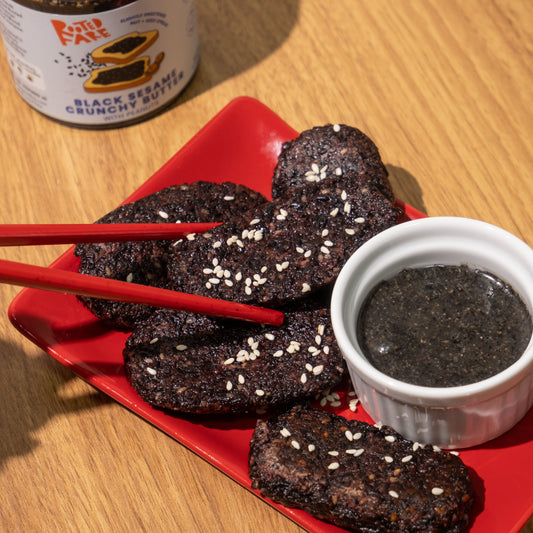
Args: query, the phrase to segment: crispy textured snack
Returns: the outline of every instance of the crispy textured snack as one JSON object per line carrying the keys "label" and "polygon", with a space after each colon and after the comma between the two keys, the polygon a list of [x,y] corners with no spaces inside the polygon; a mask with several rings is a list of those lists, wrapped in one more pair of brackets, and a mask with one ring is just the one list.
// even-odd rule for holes
{"label": "crispy textured snack", "polygon": [[239,413],[282,406],[310,398],[340,382],[344,375],[345,366],[334,337],[327,309],[286,312],[283,325],[279,327],[264,327],[254,324],[222,322],[206,317],[167,311],[158,312],[132,334],[126,344],[124,355],[126,376],[141,398],[157,407],[192,413]]}
{"label": "crispy textured snack", "polygon": [[465,530],[468,523],[468,513],[474,499],[468,469],[457,456],[409,441],[388,427],[377,428],[363,422],[351,421],[318,409],[296,406],[287,412],[273,418],[258,421],[251,443],[249,470],[253,487],[272,500],[288,506],[301,508],[318,518],[357,532],[383,532],[404,531],[426,533],[457,533]]}
{"label": "crispy textured snack", "polygon": [[[215,222],[230,219],[253,207],[265,203],[266,197],[246,187],[228,182],[219,183],[199,181],[188,184],[171,186],[133,202],[120,206],[100,219],[97,223],[164,223],[187,222]],[[172,241],[134,241],[113,243],[90,243],[76,245],[75,254],[81,258],[79,272],[86,274],[160,287],[165,287],[167,282],[167,261],[169,250],[172,245]],[[150,307],[90,298],[80,297],[81,301],[99,318],[108,320],[117,327],[131,329],[138,320],[143,320],[154,310]]]}
{"label": "crispy textured snack", "polygon": [[356,249],[373,236],[398,222],[398,212],[394,205],[371,185],[361,183],[357,180],[326,180],[313,190],[287,200],[282,198],[265,203],[243,216],[230,220],[206,233],[197,235],[194,240],[183,240],[177,243],[169,259],[169,279],[172,289],[244,303],[256,303],[267,306],[279,306],[311,294],[332,284],[346,261]]}
{"label": "crispy textured snack", "polygon": [[324,180],[334,178],[340,183],[352,180],[365,184],[373,184],[390,202],[395,200],[388,178],[388,173],[381,159],[378,148],[368,136],[354,127],[339,124],[331,125],[319,126],[303,132],[295,139],[284,143],[273,175],[272,190],[272,198],[289,197],[299,194],[303,190],[309,190],[318,185]]}

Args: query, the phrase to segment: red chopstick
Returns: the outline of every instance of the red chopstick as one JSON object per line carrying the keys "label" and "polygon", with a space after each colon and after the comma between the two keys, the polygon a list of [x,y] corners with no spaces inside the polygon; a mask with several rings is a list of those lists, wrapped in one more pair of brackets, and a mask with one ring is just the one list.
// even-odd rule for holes
{"label": "red chopstick", "polygon": [[104,278],[51,268],[36,266],[4,260],[0,260],[0,282],[16,285],[86,296],[180,310],[277,326],[281,325],[283,321],[283,313],[275,310],[164,289]]}
{"label": "red chopstick", "polygon": [[144,224],[140,223],[108,224],[0,224],[0,246],[60,244],[70,244],[94,242],[109,242],[151,240],[168,240],[179,239],[190,233],[200,233],[215,227],[219,223],[150,223]]}

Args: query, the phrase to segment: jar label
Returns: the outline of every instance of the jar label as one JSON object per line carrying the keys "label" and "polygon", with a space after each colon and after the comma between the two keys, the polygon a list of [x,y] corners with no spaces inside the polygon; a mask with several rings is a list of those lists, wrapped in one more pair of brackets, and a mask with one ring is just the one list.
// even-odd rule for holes
{"label": "jar label", "polygon": [[153,112],[171,102],[183,89],[194,73],[198,62],[198,40],[194,0],[140,0],[122,7],[98,13],[81,15],[60,15],[38,11],[22,6],[11,0],[0,0],[0,18],[3,41],[16,89],[26,102],[44,114],[65,122],[81,125],[102,125],[133,121]]}

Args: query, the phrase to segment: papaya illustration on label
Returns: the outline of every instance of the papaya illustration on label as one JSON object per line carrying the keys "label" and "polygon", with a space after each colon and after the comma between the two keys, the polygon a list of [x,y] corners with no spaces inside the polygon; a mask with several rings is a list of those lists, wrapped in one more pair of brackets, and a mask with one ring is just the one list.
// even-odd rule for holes
{"label": "papaya illustration on label", "polygon": [[125,89],[143,84],[150,80],[164,58],[164,53],[160,53],[152,63],[149,56],[138,56],[148,49],[157,39],[159,35],[157,30],[140,33],[136,32],[130,33],[105,44],[94,50],[91,55],[94,62],[100,64],[110,64],[112,65],[92,70],[90,77],[84,84],[84,89],[88,92],[104,92]]}

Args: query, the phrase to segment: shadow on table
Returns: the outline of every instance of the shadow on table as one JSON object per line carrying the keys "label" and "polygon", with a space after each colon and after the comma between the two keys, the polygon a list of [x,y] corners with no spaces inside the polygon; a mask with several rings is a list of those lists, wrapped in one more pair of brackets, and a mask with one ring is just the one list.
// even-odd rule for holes
{"label": "shadow on table", "polygon": [[248,0],[244,3],[240,0],[204,0],[196,3],[197,18],[200,41],[200,60],[197,72],[192,81],[177,101],[175,105],[188,101],[225,81],[249,69],[263,60],[280,47],[290,34],[298,18],[300,0]]}
{"label": "shadow on table", "polygon": [[62,397],[62,392],[68,382],[76,377],[71,371],[43,352],[39,355],[31,357],[19,346],[0,340],[0,364],[3,376],[0,392],[0,469],[9,458],[27,454],[38,446],[39,442],[35,434],[54,417],[102,406],[112,400],[105,395],[97,391],[70,398]]}
{"label": "shadow on table", "polygon": [[396,197],[423,213],[427,214],[426,206],[425,206],[423,198],[423,192],[415,177],[402,167],[398,167],[393,165],[387,164],[386,167],[389,173],[389,178],[391,185]]}

